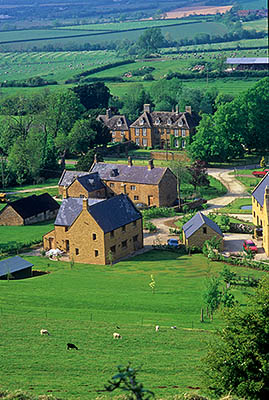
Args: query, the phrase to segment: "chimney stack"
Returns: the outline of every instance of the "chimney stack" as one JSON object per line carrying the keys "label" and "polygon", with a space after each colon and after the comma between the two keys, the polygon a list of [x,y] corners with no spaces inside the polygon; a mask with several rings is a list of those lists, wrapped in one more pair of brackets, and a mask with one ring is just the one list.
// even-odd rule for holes
{"label": "chimney stack", "polygon": [[63,199],[67,199],[68,197],[68,193],[67,192],[68,186],[64,186],[63,189]]}
{"label": "chimney stack", "polygon": [[131,156],[129,156],[128,159],[128,167],[132,167],[133,164]]}
{"label": "chimney stack", "polygon": [[154,168],[153,159],[150,159],[148,163],[148,170],[152,170]]}
{"label": "chimney stack", "polygon": [[149,104],[144,104],[144,112],[152,113],[151,112],[151,105]]}
{"label": "chimney stack", "polygon": [[97,160],[97,154],[95,152],[94,157],[94,163],[95,165],[98,161]]}
{"label": "chimney stack", "polygon": [[84,210],[88,210],[88,200],[85,196],[83,199],[83,204],[82,209]]}
{"label": "chimney stack", "polygon": [[106,111],[106,116],[109,120],[112,116],[112,112],[110,108],[109,107]]}
{"label": "chimney stack", "polygon": [[186,106],[185,109],[185,111],[189,113],[190,115],[192,112],[191,106]]}
{"label": "chimney stack", "polygon": [[176,105],[176,115],[180,114],[179,113],[179,105]]}

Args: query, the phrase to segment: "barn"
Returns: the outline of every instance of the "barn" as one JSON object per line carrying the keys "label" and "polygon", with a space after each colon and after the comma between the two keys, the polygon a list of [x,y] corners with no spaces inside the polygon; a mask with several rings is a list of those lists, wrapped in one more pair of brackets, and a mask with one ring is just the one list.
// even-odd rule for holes
{"label": "barn", "polygon": [[269,66],[267,57],[263,57],[265,58],[227,58],[226,63],[233,70],[268,70],[268,66]]}
{"label": "barn", "polygon": [[32,270],[33,264],[29,262],[18,256],[16,256],[11,258],[0,261],[0,279],[21,279],[28,278],[32,276]]}

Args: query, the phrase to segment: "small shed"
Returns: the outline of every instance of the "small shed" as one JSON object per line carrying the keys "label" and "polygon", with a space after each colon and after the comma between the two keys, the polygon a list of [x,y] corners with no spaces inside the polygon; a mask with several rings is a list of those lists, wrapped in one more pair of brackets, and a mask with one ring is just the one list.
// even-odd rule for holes
{"label": "small shed", "polygon": [[12,279],[21,279],[28,278],[32,276],[32,270],[33,264],[29,262],[18,256],[16,256],[11,258],[0,261],[0,279],[7,279],[8,275],[12,275]]}
{"label": "small shed", "polygon": [[199,212],[194,216],[186,223],[182,226],[183,232],[183,243],[188,247],[197,246],[202,247],[205,241],[213,238],[214,236],[218,239],[222,239],[220,249],[223,250],[223,234],[221,230],[217,224],[206,216],[200,212]]}

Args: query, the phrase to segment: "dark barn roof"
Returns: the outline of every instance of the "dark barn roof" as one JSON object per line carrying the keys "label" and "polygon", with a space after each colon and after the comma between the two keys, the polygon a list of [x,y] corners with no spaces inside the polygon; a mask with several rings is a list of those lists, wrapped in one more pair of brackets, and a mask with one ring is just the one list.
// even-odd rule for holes
{"label": "dark barn roof", "polygon": [[213,229],[214,231],[222,236],[223,236],[222,232],[217,224],[200,212],[198,212],[195,216],[191,218],[188,222],[184,224],[182,228],[184,232],[187,239],[199,229],[204,225],[206,225]]}
{"label": "dark barn roof", "polygon": [[101,163],[102,162],[93,164],[91,171],[94,172],[98,172],[102,180],[106,180],[122,182],[136,183],[145,184],[158,184],[163,176],[167,169],[162,167],[155,167],[149,170],[147,166],[134,166],[136,165],[129,166],[126,164],[119,164]]}
{"label": "dark barn roof", "polygon": [[266,187],[269,186],[269,171],[264,177],[258,184],[254,189],[252,193],[253,196],[259,204],[263,207],[264,203],[264,196]]}
{"label": "dark barn roof", "polygon": [[22,198],[13,202],[8,203],[2,211],[4,211],[6,207],[12,207],[23,219],[28,218],[47,211],[54,211],[60,208],[59,204],[47,193],[38,196],[34,195],[28,197]]}
{"label": "dark barn roof", "polygon": [[0,276],[3,276],[8,274],[9,273],[13,274],[12,273],[31,267],[33,267],[33,264],[29,262],[18,256],[17,256],[4,260],[0,261]]}
{"label": "dark barn roof", "polygon": [[[131,222],[141,218],[141,214],[126,195],[121,194],[108,199],[88,199],[88,210],[89,212],[101,228],[105,233],[109,232],[122,226],[131,223]],[[83,198],[69,198],[63,200],[54,225],[67,226],[71,226],[82,210],[83,204]]]}
{"label": "dark barn roof", "polygon": [[62,174],[58,183],[59,186],[69,186],[76,178],[81,177],[87,175],[89,175],[89,172],[81,171],[70,171],[64,170]]}

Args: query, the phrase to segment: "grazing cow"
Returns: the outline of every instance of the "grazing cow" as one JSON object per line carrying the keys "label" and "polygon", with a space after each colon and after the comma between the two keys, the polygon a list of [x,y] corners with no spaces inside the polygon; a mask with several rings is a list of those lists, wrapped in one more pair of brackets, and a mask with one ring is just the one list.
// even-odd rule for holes
{"label": "grazing cow", "polygon": [[171,329],[177,329],[177,327],[175,326],[171,326]]}
{"label": "grazing cow", "polygon": [[49,335],[51,334],[47,331],[49,330],[43,329],[41,329],[40,332],[41,335]]}
{"label": "grazing cow", "polygon": [[160,326],[158,325],[155,326],[155,331],[158,332],[160,328]]}
{"label": "grazing cow", "polygon": [[74,349],[78,350],[77,346],[71,343],[67,343],[67,350],[72,349]]}
{"label": "grazing cow", "polygon": [[118,333],[114,332],[116,333],[113,333],[113,338],[116,339],[122,339],[122,336]]}

